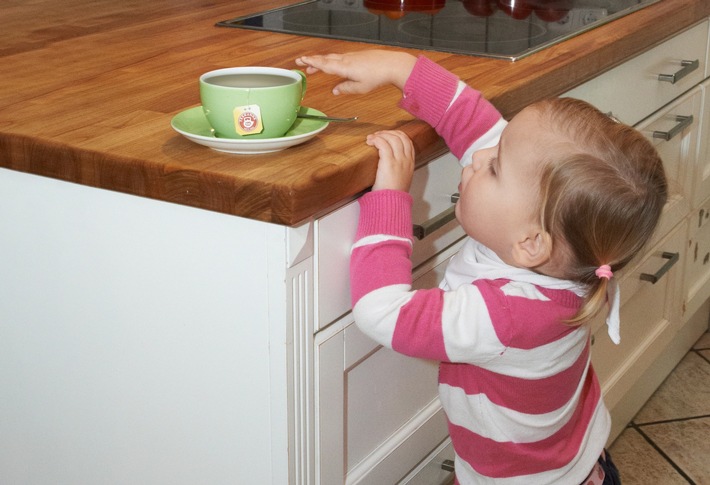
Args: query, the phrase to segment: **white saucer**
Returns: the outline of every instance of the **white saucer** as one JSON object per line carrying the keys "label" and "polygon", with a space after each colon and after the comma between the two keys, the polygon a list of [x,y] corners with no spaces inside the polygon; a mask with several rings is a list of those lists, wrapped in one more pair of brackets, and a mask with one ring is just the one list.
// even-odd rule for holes
{"label": "white saucer", "polygon": [[[279,138],[255,139],[232,139],[216,137],[214,131],[208,122],[200,105],[183,111],[172,118],[171,123],[173,129],[193,142],[206,146],[217,151],[238,154],[259,154],[275,152],[303,143],[311,139],[328,126],[328,122],[317,120],[299,118],[285,135]],[[315,115],[326,116],[321,112],[312,108],[302,107],[300,112]]]}

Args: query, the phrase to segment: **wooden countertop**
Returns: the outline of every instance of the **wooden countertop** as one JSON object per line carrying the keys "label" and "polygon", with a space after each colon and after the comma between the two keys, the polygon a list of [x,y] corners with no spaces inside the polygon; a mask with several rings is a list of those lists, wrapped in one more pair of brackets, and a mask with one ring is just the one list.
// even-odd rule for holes
{"label": "wooden countertop", "polygon": [[[397,127],[412,136],[423,161],[446,149],[431,128],[394,106],[400,96],[396,88],[384,88],[368,95],[334,97],[330,92],[335,79],[322,74],[311,75],[304,103],[333,116],[359,116],[359,123],[332,124],[310,142],[273,154],[247,156],[222,154],[188,141],[170,128],[170,119],[184,109],[199,105],[197,79],[201,73],[222,67],[259,65],[293,68],[297,55],[371,48],[369,44],[215,27],[217,21],[295,2],[272,0],[165,0],[113,2],[108,0],[4,1],[0,49],[3,74],[0,78],[0,166],[82,184],[285,225],[297,224],[368,188],[373,180],[377,161],[375,150],[363,142],[369,132]],[[662,0],[656,4],[516,62],[430,52],[429,56],[484,93],[508,117],[534,100],[564,92],[710,15],[710,3],[705,0]]]}

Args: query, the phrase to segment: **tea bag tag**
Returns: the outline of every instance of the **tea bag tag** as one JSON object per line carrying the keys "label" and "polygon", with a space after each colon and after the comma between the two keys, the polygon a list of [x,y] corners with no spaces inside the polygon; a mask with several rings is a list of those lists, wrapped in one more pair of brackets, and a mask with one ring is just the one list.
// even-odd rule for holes
{"label": "tea bag tag", "polygon": [[263,132],[263,127],[260,109],[258,105],[248,105],[234,108],[233,112],[235,129],[238,134],[243,135],[257,134]]}

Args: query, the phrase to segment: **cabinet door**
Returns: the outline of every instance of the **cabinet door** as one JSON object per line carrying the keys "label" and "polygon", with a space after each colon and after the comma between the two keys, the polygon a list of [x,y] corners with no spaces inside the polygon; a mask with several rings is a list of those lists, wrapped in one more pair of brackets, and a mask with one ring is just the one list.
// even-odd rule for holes
{"label": "cabinet door", "polygon": [[612,412],[614,428],[612,438],[624,427],[659,384],[666,375],[645,376],[646,384],[642,392],[628,393],[629,389],[636,384],[655,360],[661,358],[665,347],[677,332],[680,312],[682,264],[686,227],[684,223],[648,251],[638,263],[624,272],[620,279],[622,300],[621,313],[621,343],[617,346],[609,339],[604,321],[605,315],[600,315],[593,324],[594,337],[592,351],[592,361],[601,383],[607,405]]}
{"label": "cabinet door", "polygon": [[285,366],[275,367],[285,353],[286,340],[275,338],[275,329],[286,331],[280,294],[284,293],[284,269],[269,264],[285,234],[283,227],[0,168],[0,449],[0,482],[4,484],[240,484],[282,484],[288,481],[288,456]]}
{"label": "cabinet door", "polygon": [[683,307],[683,313],[684,319],[693,315],[701,305],[705,301],[710,297],[710,199],[706,199],[702,205],[691,213],[689,221],[688,253],[686,259],[685,288],[685,295]]}
{"label": "cabinet door", "polygon": [[[376,484],[395,483],[402,478],[445,439],[448,433],[444,414],[439,402],[437,388],[438,363],[407,357],[380,346],[360,332],[349,317],[316,334],[316,447],[318,484],[329,485],[342,483],[353,484]],[[458,248],[458,244],[443,253],[440,263],[430,268],[423,268],[422,273],[415,281],[415,287],[435,287],[443,275],[447,260]]]}
{"label": "cabinet door", "polygon": [[700,138],[700,147],[698,151],[697,163],[694,175],[694,179],[692,203],[692,208],[698,208],[700,204],[710,196],[710,94],[710,80],[706,80],[701,86],[703,103],[703,117],[701,126],[702,134]]}
{"label": "cabinet door", "polygon": [[688,214],[696,162],[701,110],[701,91],[696,88],[638,124],[637,128],[653,143],[663,160],[664,166],[669,182],[670,196],[664,211],[664,217],[655,233],[659,236],[665,234]]}

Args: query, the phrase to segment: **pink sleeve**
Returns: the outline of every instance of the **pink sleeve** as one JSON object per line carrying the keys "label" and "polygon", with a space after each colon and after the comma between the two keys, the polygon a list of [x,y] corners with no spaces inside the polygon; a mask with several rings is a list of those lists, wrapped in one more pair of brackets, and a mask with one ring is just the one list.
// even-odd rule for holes
{"label": "pink sleeve", "polygon": [[[443,291],[438,289],[412,291],[411,256],[412,223],[411,216],[412,197],[406,192],[383,190],[368,193],[359,199],[360,210],[359,223],[350,263],[351,297],[357,324],[361,330],[382,344],[404,354],[417,357],[446,360],[441,323],[441,312],[443,308]],[[360,301],[362,297],[370,294],[378,296],[374,300]],[[383,332],[378,331],[384,326],[391,329]]]}
{"label": "pink sleeve", "polygon": [[501,114],[477,91],[466,85],[460,95],[454,100],[460,80],[453,74],[422,55],[418,60],[403,89],[403,96],[399,106],[431,125],[444,140],[451,151],[457,158],[461,157],[469,146],[486,133],[502,118]]}
{"label": "pink sleeve", "polygon": [[411,213],[412,199],[411,195],[405,192],[390,190],[382,190],[367,193],[359,199],[360,213],[355,245],[352,250],[350,265],[351,297],[353,306],[366,294],[381,287],[397,284],[411,284],[411,263],[410,259],[412,231]]}

